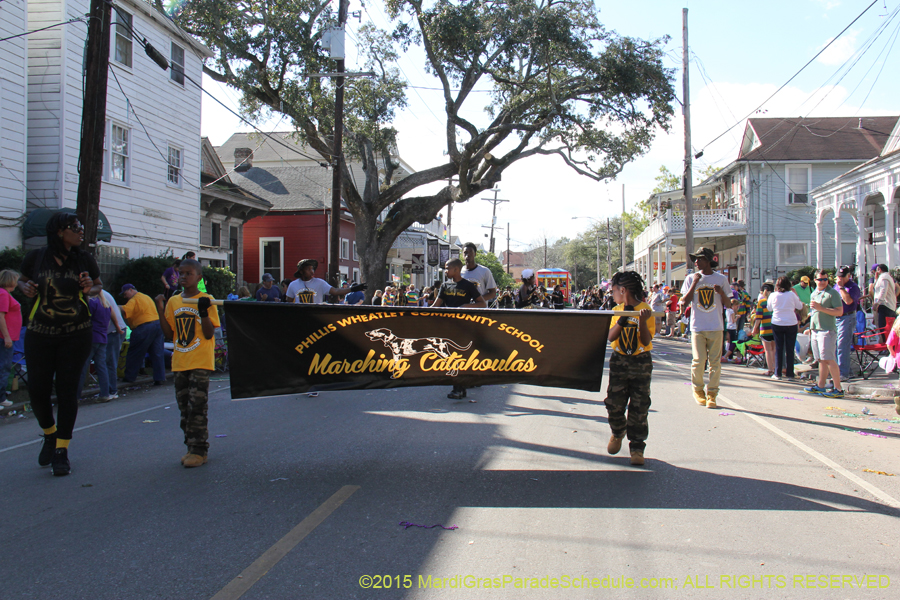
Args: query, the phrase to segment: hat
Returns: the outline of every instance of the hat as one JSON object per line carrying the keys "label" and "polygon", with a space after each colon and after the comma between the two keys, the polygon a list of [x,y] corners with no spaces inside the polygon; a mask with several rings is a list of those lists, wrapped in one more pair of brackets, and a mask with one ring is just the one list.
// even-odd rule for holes
{"label": "hat", "polygon": [[810,284],[811,281],[809,277],[807,276],[802,276],[800,279],[801,282],[808,284]]}
{"label": "hat", "polygon": [[670,287],[669,286],[665,286],[662,288],[666,291],[670,290]]}
{"label": "hat", "polygon": [[314,259],[304,259],[299,261],[297,265],[297,270],[294,275],[294,277],[299,277],[300,273],[304,268],[312,263],[314,272],[318,266],[318,261]]}
{"label": "hat", "polygon": [[274,277],[270,274],[269,273],[265,273],[262,277],[262,281],[274,281]]}
{"label": "hat", "polygon": [[706,259],[710,264],[711,267],[715,267],[718,266],[718,261],[714,260],[714,253],[712,249],[704,247],[700,247],[696,252],[689,255],[692,260],[695,260],[701,257]]}
{"label": "hat", "polygon": [[886,265],[882,264],[874,264],[870,271],[874,272],[875,270],[880,268],[883,272],[887,272],[888,270]]}
{"label": "hat", "polygon": [[852,274],[854,270],[852,266],[841,266],[837,273],[838,276],[847,276]]}
{"label": "hat", "polygon": [[125,292],[129,290],[136,290],[135,286],[129,283],[123,285],[120,291],[120,295],[124,295]]}
{"label": "hat", "polygon": [[524,269],[522,272],[521,276],[523,280],[525,279],[529,279],[534,276],[534,271],[531,269]]}

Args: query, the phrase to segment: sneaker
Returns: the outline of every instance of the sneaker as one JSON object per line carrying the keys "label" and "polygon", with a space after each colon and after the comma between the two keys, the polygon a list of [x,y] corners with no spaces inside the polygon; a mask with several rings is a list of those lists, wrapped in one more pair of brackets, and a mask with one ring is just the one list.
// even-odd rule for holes
{"label": "sneaker", "polygon": [[56,446],[56,434],[42,435],[44,441],[40,451],[38,461],[39,465],[43,467],[51,464]]}
{"label": "sneaker", "polygon": [[640,466],[644,466],[645,462],[643,451],[637,450],[632,450],[630,454],[631,456],[630,461],[631,465]]}
{"label": "sneaker", "polygon": [[111,393],[109,397],[109,401],[110,400],[118,399],[119,397],[117,393]]}
{"label": "sneaker", "polygon": [[827,391],[822,394],[824,397],[831,398],[844,398],[844,391],[842,390],[832,389]]}
{"label": "sneaker", "polygon": [[153,386],[162,386],[164,382],[162,381],[154,381],[153,384]]}
{"label": "sneaker", "polygon": [[0,406],[1,406],[5,408],[12,406],[13,402],[7,399],[4,399],[1,403],[0,401]]}
{"label": "sneaker", "polygon": [[840,379],[841,382],[848,382],[850,381],[850,377],[848,376],[841,376]]}
{"label": "sneaker", "polygon": [[185,468],[192,468],[201,466],[207,462],[207,457],[195,454],[188,454],[185,458],[182,463]]}
{"label": "sneaker", "polygon": [[615,435],[611,435],[608,445],[607,449],[609,454],[614,455],[620,451],[622,444],[623,437],[616,437]]}
{"label": "sneaker", "polygon": [[106,403],[110,402],[111,398],[109,396],[105,397],[99,397],[96,401],[95,399],[95,403]]}
{"label": "sneaker", "polygon": [[56,448],[52,458],[52,474],[55,476],[64,476],[70,474],[71,470],[66,448]]}
{"label": "sneaker", "polygon": [[781,376],[776,374],[772,374],[770,378],[773,380],[781,380]]}
{"label": "sneaker", "polygon": [[701,406],[707,406],[707,397],[705,391],[701,389],[701,390],[694,389],[693,394],[695,401]]}
{"label": "sneaker", "polygon": [[807,393],[815,395],[821,395],[827,392],[826,388],[824,388],[814,385],[809,387],[805,387],[804,390]]}
{"label": "sneaker", "polygon": [[466,397],[467,393],[465,388],[459,389],[455,388],[446,396],[450,399],[461,399]]}

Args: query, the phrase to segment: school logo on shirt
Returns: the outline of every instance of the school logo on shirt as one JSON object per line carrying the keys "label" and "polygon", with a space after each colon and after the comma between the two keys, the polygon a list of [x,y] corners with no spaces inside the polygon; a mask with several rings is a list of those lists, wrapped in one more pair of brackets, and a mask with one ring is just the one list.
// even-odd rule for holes
{"label": "school logo on shirt", "polygon": [[708,312],[715,307],[715,292],[713,288],[709,287],[697,289],[698,303],[699,307],[706,312]]}
{"label": "school logo on shirt", "polygon": [[175,312],[175,347],[178,352],[188,352],[199,346],[200,340],[196,333],[196,327],[197,313],[192,309],[186,307],[182,307]]}
{"label": "school logo on shirt", "polygon": [[304,303],[313,304],[315,297],[315,290],[305,289],[303,290],[298,290],[297,295],[300,303]]}
{"label": "school logo on shirt", "polygon": [[627,324],[623,325],[619,340],[619,346],[622,352],[627,355],[633,355],[638,351],[640,346],[639,341],[639,330],[638,325],[634,319],[628,318],[627,320]]}

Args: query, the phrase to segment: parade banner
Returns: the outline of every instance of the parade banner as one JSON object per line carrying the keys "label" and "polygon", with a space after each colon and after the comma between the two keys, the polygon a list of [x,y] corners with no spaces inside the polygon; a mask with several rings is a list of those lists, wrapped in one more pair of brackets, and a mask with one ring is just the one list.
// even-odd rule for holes
{"label": "parade banner", "polygon": [[444,244],[440,243],[440,260],[439,264],[442,268],[446,263],[446,262],[450,260],[450,248],[449,244]]}
{"label": "parade banner", "polygon": [[434,267],[439,265],[439,244],[438,239],[428,238],[426,243],[427,245],[427,265]]}
{"label": "parade banner", "polygon": [[377,389],[409,386],[458,385],[468,386],[519,383],[600,392],[611,313],[594,311],[467,309],[259,303],[234,301],[225,303],[232,397],[239,398],[280,395],[320,390]]}

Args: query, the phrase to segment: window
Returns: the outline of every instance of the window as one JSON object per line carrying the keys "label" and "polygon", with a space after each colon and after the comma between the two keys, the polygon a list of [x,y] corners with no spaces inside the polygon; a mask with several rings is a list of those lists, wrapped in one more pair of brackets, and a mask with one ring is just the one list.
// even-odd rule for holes
{"label": "window", "polygon": [[806,266],[810,264],[809,257],[810,253],[809,248],[809,242],[778,242],[778,266]]}
{"label": "window", "polygon": [[350,255],[350,241],[342,238],[340,241],[341,242],[340,247],[340,259],[349,259]]}
{"label": "window", "polygon": [[131,159],[130,130],[115,123],[110,122],[104,142],[104,175],[108,181],[117,182],[128,185],[130,181],[130,165]]}
{"label": "window", "polygon": [[263,274],[269,273],[279,282],[284,279],[283,264],[283,237],[277,238],[260,238],[260,281]]}
{"label": "window", "polygon": [[358,283],[360,282],[360,273],[359,269],[355,268],[353,269],[352,270],[352,277],[351,282]]}
{"label": "window", "polygon": [[230,252],[228,261],[230,270],[237,275],[238,271],[239,245],[239,228],[231,225],[229,228],[229,252]]}
{"label": "window", "polygon": [[221,224],[217,222],[211,222],[211,241],[210,245],[213,247],[221,247]]}
{"label": "window", "polygon": [[184,48],[183,48],[173,42],[171,43],[170,64],[170,79],[174,82],[182,86],[184,85],[184,75],[185,53]]}
{"label": "window", "polygon": [[115,61],[130,68],[132,65],[132,32],[133,16],[118,7],[116,10],[115,35]]}
{"label": "window", "polygon": [[183,166],[182,159],[182,149],[170,145],[168,148],[168,157],[167,180],[169,184],[177,187],[181,187],[182,171]]}
{"label": "window", "polygon": [[787,201],[788,204],[808,204],[809,199],[810,181],[810,174],[811,170],[809,165],[790,165],[786,167]]}
{"label": "window", "polygon": [[357,250],[357,244],[354,240],[353,245],[353,260],[358,262],[359,258],[359,256]]}

